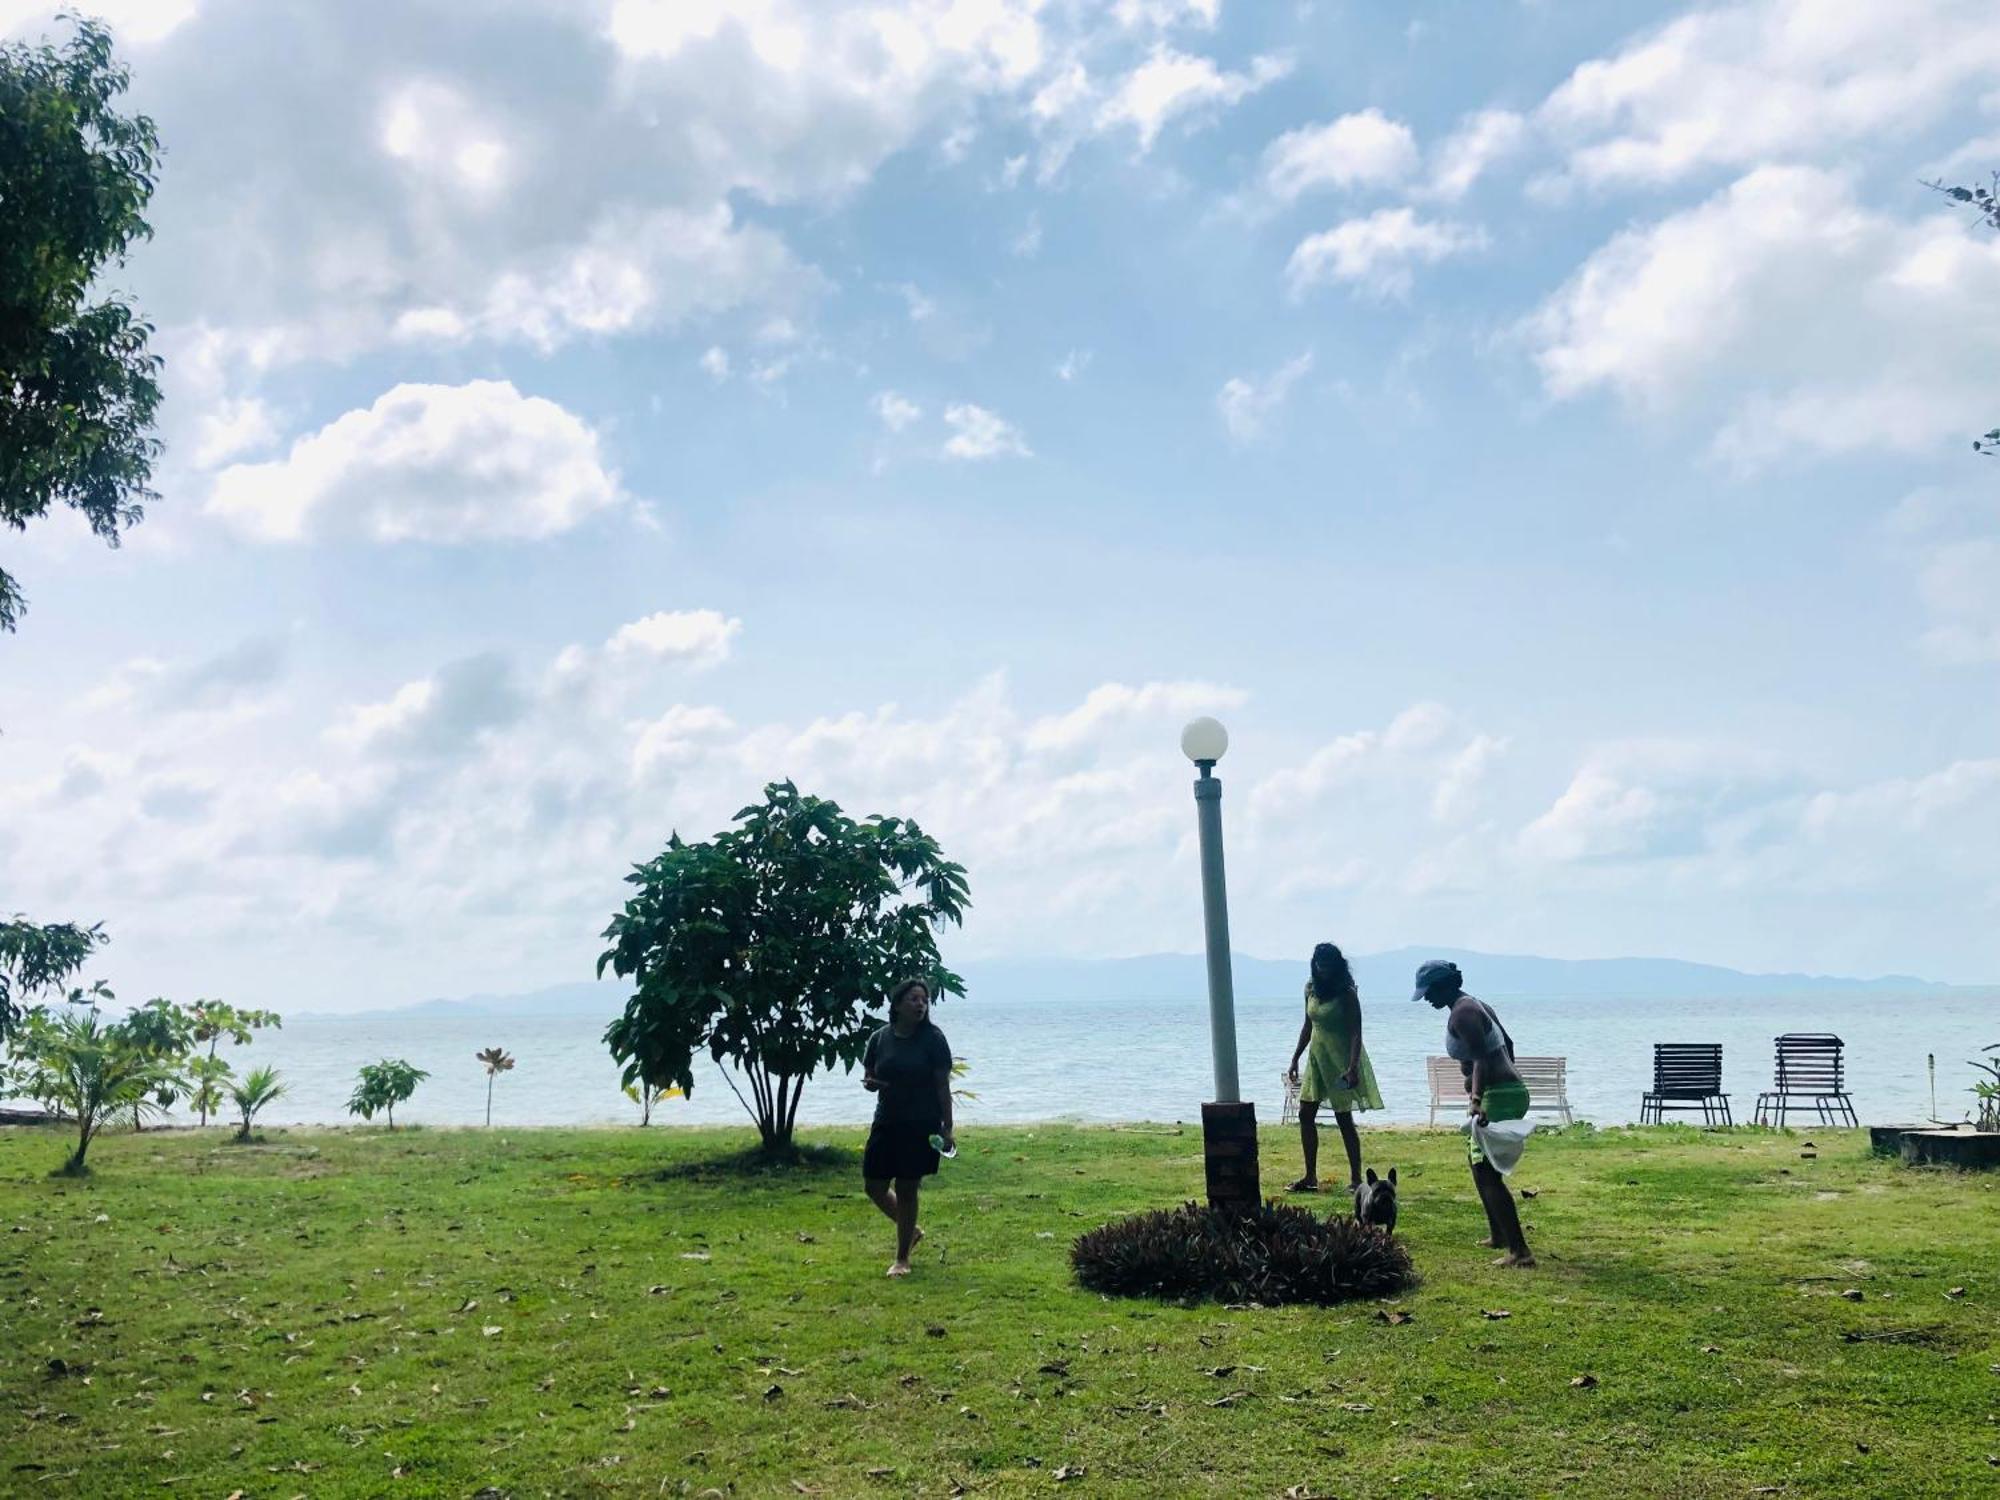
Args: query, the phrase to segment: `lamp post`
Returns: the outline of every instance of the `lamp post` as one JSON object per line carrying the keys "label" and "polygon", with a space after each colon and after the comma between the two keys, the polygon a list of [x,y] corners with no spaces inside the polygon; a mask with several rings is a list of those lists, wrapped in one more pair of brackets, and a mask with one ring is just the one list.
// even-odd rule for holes
{"label": "lamp post", "polygon": [[1190,722],[1182,732],[1181,747],[1200,773],[1194,784],[1202,878],[1206,959],[1215,1099],[1203,1105],[1204,1156],[1209,1203],[1217,1207],[1255,1206],[1260,1200],[1254,1103],[1241,1100],[1238,1073],[1231,960],[1221,822],[1221,782],[1212,772],[1229,745],[1227,732],[1216,719],[1205,717]]}

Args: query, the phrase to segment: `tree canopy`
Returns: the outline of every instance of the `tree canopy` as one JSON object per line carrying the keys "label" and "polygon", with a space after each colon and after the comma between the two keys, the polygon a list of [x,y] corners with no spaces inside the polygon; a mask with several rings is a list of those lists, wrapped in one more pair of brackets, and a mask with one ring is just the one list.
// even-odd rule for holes
{"label": "tree canopy", "polygon": [[[155,186],[160,149],[152,120],[117,111],[129,74],[113,57],[110,34],[94,21],[80,21],[66,45],[0,44],[0,520],[20,531],[59,501],[83,512],[95,534],[112,544],[141,518],[160,444],[151,434],[160,362],[147,348],[152,329],[119,294],[91,296],[92,282],[107,265],[121,263],[134,240],[152,233],[143,215]],[[13,630],[26,602],[15,579],[0,570],[0,629]]]}
{"label": "tree canopy", "polygon": [[940,961],[935,932],[942,923],[960,924],[970,899],[965,874],[913,820],[877,816],[858,821],[786,780],[766,786],[763,801],[738,811],[731,827],[707,842],[687,843],[676,833],[661,854],[626,877],[637,891],[605,930],[608,947],[597,966],[635,982],[636,990],[604,1036],[628,1087],[693,1089],[693,1059],[700,1050],[738,1067],[751,1092],[736,1091],[770,1151],[789,1147],[804,1082],[818,1069],[857,1062],[878,1019],[869,1015],[898,981],[913,977],[929,981],[934,995],[963,994],[963,984]]}
{"label": "tree canopy", "polygon": [[37,924],[18,914],[10,919],[0,919],[0,1042],[4,1042],[20,1021],[25,1003],[43,994],[59,994],[107,938],[100,924],[85,928],[73,923]]}

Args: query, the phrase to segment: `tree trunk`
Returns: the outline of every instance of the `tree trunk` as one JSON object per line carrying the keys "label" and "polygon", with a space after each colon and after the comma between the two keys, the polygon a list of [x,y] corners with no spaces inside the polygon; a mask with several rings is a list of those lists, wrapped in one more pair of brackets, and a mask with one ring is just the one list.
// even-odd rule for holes
{"label": "tree trunk", "polygon": [[491,1109],[494,1075],[489,1071],[488,1090],[486,1105],[485,1126],[490,1129],[491,1121]]}

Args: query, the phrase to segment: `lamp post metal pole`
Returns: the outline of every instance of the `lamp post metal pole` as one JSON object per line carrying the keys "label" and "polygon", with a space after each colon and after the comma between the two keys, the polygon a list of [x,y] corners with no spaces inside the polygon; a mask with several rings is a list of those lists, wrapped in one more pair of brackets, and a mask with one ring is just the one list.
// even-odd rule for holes
{"label": "lamp post metal pole", "polygon": [[1199,777],[1194,784],[1197,813],[1205,928],[1207,974],[1216,1103],[1240,1103],[1232,972],[1221,820],[1221,781],[1212,774],[1213,761],[1198,761]]}

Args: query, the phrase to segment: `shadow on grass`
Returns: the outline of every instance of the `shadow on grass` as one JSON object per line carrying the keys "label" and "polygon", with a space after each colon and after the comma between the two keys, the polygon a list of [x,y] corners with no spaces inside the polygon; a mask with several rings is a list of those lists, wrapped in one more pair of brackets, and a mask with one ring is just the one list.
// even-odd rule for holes
{"label": "shadow on grass", "polygon": [[674,1163],[651,1173],[634,1176],[633,1181],[668,1183],[677,1182],[716,1182],[751,1179],[784,1180],[833,1175],[853,1175],[860,1171],[861,1152],[844,1146],[804,1145],[773,1154],[757,1147],[699,1160]]}

